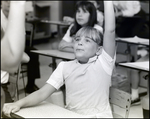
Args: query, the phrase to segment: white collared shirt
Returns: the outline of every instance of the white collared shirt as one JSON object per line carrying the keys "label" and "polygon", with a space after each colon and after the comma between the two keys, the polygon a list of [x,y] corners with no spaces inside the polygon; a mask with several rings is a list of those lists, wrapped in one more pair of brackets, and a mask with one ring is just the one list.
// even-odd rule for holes
{"label": "white collared shirt", "polygon": [[109,88],[111,85],[111,77],[115,61],[115,58],[113,59],[106,53],[103,48],[101,55],[97,56],[95,56],[89,59],[88,63],[85,64],[81,64],[76,60],[71,61],[67,62],[61,62],[53,73],[47,81],[48,84],[50,84],[57,89],[58,89],[64,84],[65,84],[66,90],[66,108],[70,110],[81,114],[88,115],[91,117],[112,117],[111,111],[109,103]]}

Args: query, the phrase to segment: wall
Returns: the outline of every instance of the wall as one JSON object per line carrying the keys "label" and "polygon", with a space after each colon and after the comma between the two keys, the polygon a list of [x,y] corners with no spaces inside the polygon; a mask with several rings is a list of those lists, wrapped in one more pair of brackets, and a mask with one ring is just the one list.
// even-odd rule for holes
{"label": "wall", "polygon": [[[50,20],[54,20],[55,21],[60,20],[62,16],[60,15],[62,15],[61,10],[61,2],[63,1],[34,1],[37,3],[42,3],[40,4],[45,3],[43,4],[47,3],[45,4],[50,5],[51,9],[50,7],[51,10],[50,11]],[[26,8],[26,12],[31,11],[33,11],[32,2],[33,1],[27,1]],[[51,31],[49,32],[56,32],[57,30],[57,26],[55,25],[51,25]]]}
{"label": "wall", "polygon": [[[54,21],[52,20],[56,21],[60,20],[61,16],[61,1],[35,1],[38,3],[47,3],[45,4],[50,5],[51,9],[50,7],[50,20]],[[56,32],[57,30],[57,26],[55,25],[51,25],[51,32]]]}

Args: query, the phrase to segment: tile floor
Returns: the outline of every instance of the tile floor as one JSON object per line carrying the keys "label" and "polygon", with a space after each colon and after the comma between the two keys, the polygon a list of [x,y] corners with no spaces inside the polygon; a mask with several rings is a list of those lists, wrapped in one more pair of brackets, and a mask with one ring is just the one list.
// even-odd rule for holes
{"label": "tile floor", "polygon": [[[48,66],[52,61],[50,57],[42,56],[40,54],[39,58],[40,62],[40,70],[41,78],[36,80],[36,84],[39,88],[43,86],[44,85],[46,81],[49,77],[51,75],[52,71],[51,67]],[[44,49],[42,50],[47,49],[52,49],[53,47],[57,47],[57,44],[59,40],[52,39],[48,42],[44,42],[39,44],[40,43],[33,45],[38,49],[42,49],[40,50]],[[129,118],[143,118],[142,109],[141,105],[137,105],[139,106],[131,106],[129,114]],[[20,98],[23,98],[25,96],[23,90],[22,91],[23,86],[21,80],[19,81],[20,83],[19,82],[20,92]],[[123,69],[119,67],[118,66],[116,71],[121,74],[126,75],[126,73],[125,69]],[[146,88],[140,88],[140,92],[146,91]],[[54,42],[51,40],[55,40],[57,42],[52,43]],[[49,97],[47,100],[48,101],[50,101]],[[127,84],[127,88],[130,88],[128,87],[129,85]],[[26,82],[26,79],[25,80]]]}

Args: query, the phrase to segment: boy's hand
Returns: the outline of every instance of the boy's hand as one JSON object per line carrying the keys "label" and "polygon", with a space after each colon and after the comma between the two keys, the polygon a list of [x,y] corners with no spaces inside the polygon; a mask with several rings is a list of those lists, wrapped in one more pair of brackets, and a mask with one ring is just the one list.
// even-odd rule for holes
{"label": "boy's hand", "polygon": [[20,110],[20,108],[17,104],[13,103],[5,103],[3,107],[3,112],[6,116],[11,117],[10,114],[11,112],[14,113]]}

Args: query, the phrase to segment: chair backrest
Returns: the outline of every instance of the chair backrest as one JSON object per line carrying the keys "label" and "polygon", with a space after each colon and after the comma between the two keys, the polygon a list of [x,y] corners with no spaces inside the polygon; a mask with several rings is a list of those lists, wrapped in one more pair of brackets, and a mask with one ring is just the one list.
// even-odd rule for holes
{"label": "chair backrest", "polygon": [[130,94],[126,92],[113,87],[110,88],[110,94],[109,92],[110,96],[109,95],[110,99],[110,103],[112,111],[113,117],[116,118],[128,118],[130,107],[131,102],[131,98]]}

